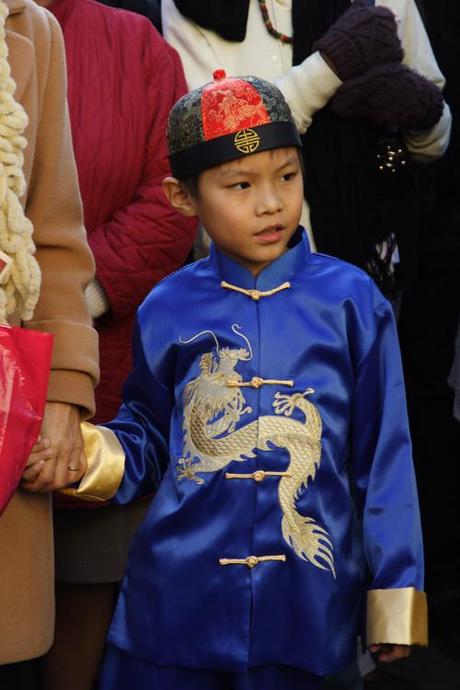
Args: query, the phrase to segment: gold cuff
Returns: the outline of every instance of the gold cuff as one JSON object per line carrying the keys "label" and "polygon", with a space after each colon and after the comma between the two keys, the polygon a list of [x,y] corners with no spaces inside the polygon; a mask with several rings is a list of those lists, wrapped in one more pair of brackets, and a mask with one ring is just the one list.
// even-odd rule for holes
{"label": "gold cuff", "polygon": [[371,590],[367,592],[367,644],[394,644],[428,646],[427,602],[425,593],[411,587],[385,590],[381,589]]}
{"label": "gold cuff", "polygon": [[102,426],[97,426],[83,421],[81,428],[88,467],[77,488],[62,489],[61,493],[83,500],[93,502],[102,502],[111,499],[117,491],[123,477],[125,461],[125,452],[116,435],[113,431]]}

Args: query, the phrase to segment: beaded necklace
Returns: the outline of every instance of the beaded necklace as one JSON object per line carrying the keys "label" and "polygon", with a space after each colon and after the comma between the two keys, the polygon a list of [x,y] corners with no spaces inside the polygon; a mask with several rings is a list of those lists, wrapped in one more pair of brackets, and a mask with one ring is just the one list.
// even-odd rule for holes
{"label": "beaded necklace", "polygon": [[269,34],[283,43],[289,44],[293,44],[293,37],[279,32],[275,29],[270,19],[270,18],[266,2],[266,0],[258,0],[258,2],[262,15],[263,20]]}

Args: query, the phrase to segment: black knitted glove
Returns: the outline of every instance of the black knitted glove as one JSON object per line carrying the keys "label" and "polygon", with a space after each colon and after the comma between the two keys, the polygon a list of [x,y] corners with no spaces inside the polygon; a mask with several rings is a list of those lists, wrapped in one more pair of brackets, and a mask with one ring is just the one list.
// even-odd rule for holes
{"label": "black knitted glove", "polygon": [[443,109],[443,96],[441,90],[429,80],[401,63],[394,63],[374,68],[365,75],[346,82],[340,87],[330,102],[331,109],[339,116],[366,119],[378,124],[395,125],[420,130],[432,128],[440,119]]}
{"label": "black knitted glove", "polygon": [[360,0],[355,0],[350,9],[345,12],[313,46],[313,50],[319,50],[343,81],[362,75],[378,65],[393,62],[401,62],[403,55],[403,50],[397,34],[397,28],[394,14],[389,9],[382,7],[369,7]]}

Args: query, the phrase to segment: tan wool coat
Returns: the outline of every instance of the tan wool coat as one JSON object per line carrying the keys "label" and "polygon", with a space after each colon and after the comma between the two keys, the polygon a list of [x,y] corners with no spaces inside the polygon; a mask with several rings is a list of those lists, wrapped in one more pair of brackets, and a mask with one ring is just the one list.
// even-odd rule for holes
{"label": "tan wool coat", "polygon": [[[98,355],[97,336],[92,328],[83,290],[93,277],[93,260],[86,241],[67,111],[64,50],[59,26],[53,16],[30,0],[6,0],[10,13],[6,21],[6,37],[12,74],[17,86],[15,97],[24,106],[29,118],[24,168],[27,184],[26,196],[22,199],[27,217],[32,221],[38,261],[42,272],[42,287],[33,320],[24,325],[34,329],[52,332],[54,336],[53,360],[48,400],[80,405],[84,417],[94,413],[93,389],[98,377]],[[45,653],[52,643],[54,624],[54,571],[50,496],[43,494],[31,494],[19,489],[6,511],[0,518],[0,665],[37,657]]]}

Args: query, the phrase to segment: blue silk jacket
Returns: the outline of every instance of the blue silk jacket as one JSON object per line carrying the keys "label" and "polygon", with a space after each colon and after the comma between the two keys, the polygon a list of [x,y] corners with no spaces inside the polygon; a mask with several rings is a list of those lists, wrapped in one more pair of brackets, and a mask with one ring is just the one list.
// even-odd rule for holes
{"label": "blue silk jacket", "polygon": [[[342,669],[353,657],[368,589],[368,642],[426,643],[422,545],[399,350],[391,307],[365,273],[332,257],[310,253],[306,233],[299,231],[297,244],[256,277],[212,247],[210,257],[183,269],[161,282],[139,308],[134,370],[125,387],[124,402],[116,419],[97,431],[115,439],[110,478],[114,502],[123,503],[156,489],[151,507],[134,540],[109,639],[116,647],[157,664],[242,672],[249,666],[280,663],[322,675]],[[117,457],[125,462],[123,476],[117,473]]]}

